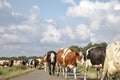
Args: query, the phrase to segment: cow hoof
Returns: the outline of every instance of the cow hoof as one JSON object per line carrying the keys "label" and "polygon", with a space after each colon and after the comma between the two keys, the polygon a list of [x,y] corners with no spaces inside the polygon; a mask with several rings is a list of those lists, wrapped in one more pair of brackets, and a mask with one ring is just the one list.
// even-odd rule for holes
{"label": "cow hoof", "polygon": [[50,72],[49,75],[52,75]]}

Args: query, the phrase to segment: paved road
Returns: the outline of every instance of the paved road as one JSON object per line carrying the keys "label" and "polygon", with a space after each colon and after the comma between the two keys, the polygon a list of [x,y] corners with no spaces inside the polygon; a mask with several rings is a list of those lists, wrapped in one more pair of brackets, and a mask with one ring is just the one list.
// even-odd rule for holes
{"label": "paved road", "polygon": [[[14,78],[8,79],[11,80],[66,80],[62,77],[61,73],[59,77],[55,76],[51,75],[53,76],[48,75],[48,72],[44,72],[44,70],[36,70],[36,71],[22,75]],[[67,74],[69,75],[68,80],[75,80],[73,78],[73,74],[71,73]],[[83,76],[81,76],[78,72],[77,75],[78,80],[83,80]],[[87,79],[90,80],[94,80],[92,79]]]}

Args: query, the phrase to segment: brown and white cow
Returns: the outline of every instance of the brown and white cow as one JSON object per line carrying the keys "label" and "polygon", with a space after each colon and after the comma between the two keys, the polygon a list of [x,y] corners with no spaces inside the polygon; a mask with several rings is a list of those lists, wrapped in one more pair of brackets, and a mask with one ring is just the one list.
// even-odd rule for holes
{"label": "brown and white cow", "polygon": [[46,57],[48,56],[44,55],[41,59],[40,64],[43,64],[44,66],[45,73],[47,70],[47,64]]}
{"label": "brown and white cow", "polygon": [[[68,67],[73,69],[74,75],[74,79],[77,79],[76,74],[76,69],[77,63],[80,63],[82,58],[79,54],[80,53],[76,53],[74,50],[70,49],[59,49],[57,53],[57,74],[59,77],[59,71],[61,66],[63,70],[63,75],[64,75],[66,79],[67,77],[67,69]],[[65,70],[65,75],[64,72],[64,68]]]}
{"label": "brown and white cow", "polygon": [[0,60],[0,65],[2,68],[11,67],[13,66],[13,60],[11,59],[9,60]]}
{"label": "brown and white cow", "polygon": [[116,42],[118,43],[112,43],[107,46],[106,51],[106,56],[104,64],[104,66],[102,74],[101,80],[105,80],[107,74],[109,74],[115,77],[113,78],[116,80],[120,80],[120,42]]}

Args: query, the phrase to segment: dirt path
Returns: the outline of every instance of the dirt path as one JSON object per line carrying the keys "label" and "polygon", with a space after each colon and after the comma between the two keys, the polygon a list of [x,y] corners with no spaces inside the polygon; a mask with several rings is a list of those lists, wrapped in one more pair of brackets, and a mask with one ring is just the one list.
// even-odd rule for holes
{"label": "dirt path", "polygon": [[[14,78],[8,79],[11,80],[66,80],[62,77],[61,73],[59,77],[55,76],[51,75],[53,76],[49,76],[48,73],[49,72],[44,72],[44,70],[36,70],[36,71],[22,75]],[[72,73],[70,73],[69,72],[68,77],[69,75],[68,80],[74,80],[73,77],[74,77]],[[78,80],[83,80],[83,76],[80,75],[80,73],[77,73],[77,76]],[[92,79],[87,79],[90,80],[94,80]]]}

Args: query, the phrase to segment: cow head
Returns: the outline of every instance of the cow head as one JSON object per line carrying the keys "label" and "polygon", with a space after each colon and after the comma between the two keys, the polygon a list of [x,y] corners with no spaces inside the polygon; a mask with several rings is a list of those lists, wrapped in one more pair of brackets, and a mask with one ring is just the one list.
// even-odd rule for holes
{"label": "cow head", "polygon": [[40,63],[40,64],[44,64],[46,61],[46,55],[44,55],[41,60]]}
{"label": "cow head", "polygon": [[82,57],[81,53],[82,55],[82,51],[78,52],[80,53],[76,53],[76,63],[82,64],[81,63]]}

